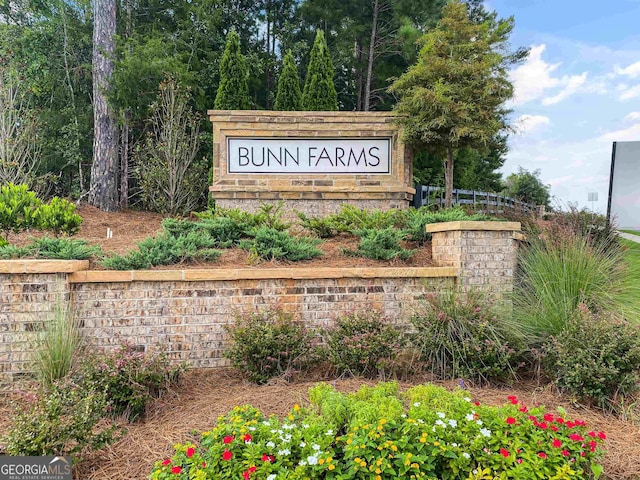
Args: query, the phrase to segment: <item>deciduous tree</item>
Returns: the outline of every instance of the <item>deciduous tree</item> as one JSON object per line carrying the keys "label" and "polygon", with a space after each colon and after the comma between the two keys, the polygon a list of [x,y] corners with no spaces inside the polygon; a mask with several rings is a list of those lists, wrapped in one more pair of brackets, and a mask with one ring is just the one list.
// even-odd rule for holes
{"label": "deciduous tree", "polygon": [[399,115],[398,120],[403,127],[405,140],[414,146],[421,147],[445,160],[445,206],[451,206],[453,186],[454,156],[456,151],[465,148],[482,149],[488,147],[497,135],[506,133],[509,129],[507,114],[511,111],[504,105],[513,95],[513,87],[509,80],[507,69],[514,59],[508,49],[508,40],[513,27],[513,19],[499,20],[492,17],[481,23],[474,22],[468,15],[467,4],[455,0],[444,7],[442,18],[436,27],[421,38],[422,47],[417,63],[393,83],[391,91],[399,97],[395,110]]}

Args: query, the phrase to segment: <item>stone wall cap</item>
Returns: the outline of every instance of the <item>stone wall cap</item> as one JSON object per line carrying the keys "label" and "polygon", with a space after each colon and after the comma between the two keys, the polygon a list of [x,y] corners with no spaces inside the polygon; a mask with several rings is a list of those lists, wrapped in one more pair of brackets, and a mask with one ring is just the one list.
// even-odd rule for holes
{"label": "stone wall cap", "polygon": [[457,268],[449,267],[357,267],[335,268],[326,267],[310,269],[302,267],[280,268],[211,269],[159,270],[101,271],[85,271],[72,274],[67,280],[71,283],[101,283],[147,281],[220,281],[275,279],[314,279],[337,278],[423,278],[456,277],[460,274]]}
{"label": "stone wall cap", "polygon": [[435,223],[426,225],[426,232],[431,233],[450,231],[467,231],[471,230],[478,231],[521,231],[521,223],[519,222],[478,221],[454,221],[450,222]]}
{"label": "stone wall cap", "polygon": [[20,259],[18,260],[0,260],[0,274],[35,274],[58,273],[72,273],[89,269],[89,260],[59,260],[49,259],[45,260],[33,259]]}

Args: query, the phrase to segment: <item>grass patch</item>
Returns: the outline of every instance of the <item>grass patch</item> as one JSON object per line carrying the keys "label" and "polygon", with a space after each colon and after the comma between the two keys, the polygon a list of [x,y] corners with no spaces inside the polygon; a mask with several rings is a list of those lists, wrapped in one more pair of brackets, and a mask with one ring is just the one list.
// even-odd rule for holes
{"label": "grass patch", "polygon": [[622,232],[634,235],[636,235],[640,236],[640,231],[634,230],[619,230]]}
{"label": "grass patch", "polygon": [[[640,312],[640,243],[623,239],[619,239],[620,243],[623,247],[623,258],[627,266],[626,276],[624,282],[624,291],[621,295],[622,300],[627,304],[631,305],[636,311]],[[630,321],[638,321],[637,315],[636,318],[629,318]]]}

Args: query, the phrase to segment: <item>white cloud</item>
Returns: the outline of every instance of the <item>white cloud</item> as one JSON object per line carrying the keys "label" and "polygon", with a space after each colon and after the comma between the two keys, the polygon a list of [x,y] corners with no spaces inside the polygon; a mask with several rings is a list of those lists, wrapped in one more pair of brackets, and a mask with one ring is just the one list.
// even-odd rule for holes
{"label": "white cloud", "polygon": [[636,141],[640,140],[640,123],[636,123],[626,128],[617,130],[605,133],[599,136],[598,140],[611,142],[612,141]]}
{"label": "white cloud", "polygon": [[515,122],[515,126],[517,133],[522,134],[531,133],[544,127],[550,124],[550,120],[549,117],[541,115],[535,115],[523,114],[518,117]]}
{"label": "white cloud", "polygon": [[640,61],[633,63],[624,68],[619,68],[621,67],[615,65],[614,70],[616,74],[621,75],[627,76],[633,78],[640,76]]}
{"label": "white cloud", "polygon": [[544,98],[542,103],[545,105],[551,105],[556,104],[567,98],[577,92],[585,83],[587,79],[587,72],[584,72],[580,75],[576,75],[568,77],[564,76],[561,80],[562,84],[566,85],[563,90],[551,97]]}
{"label": "white cloud", "polygon": [[629,122],[634,121],[640,119],[640,112],[636,111],[633,111],[626,115],[623,120]]}
{"label": "white cloud", "polygon": [[619,100],[628,100],[640,96],[640,84],[639,84],[632,87],[629,87],[625,89],[621,89],[621,94],[620,92]]}
{"label": "white cloud", "polygon": [[569,175],[553,178],[551,179],[546,182],[547,184],[552,186],[553,187],[557,187],[565,184],[569,182],[575,178],[575,175],[571,174]]}
{"label": "white cloud", "polygon": [[542,60],[542,54],[547,46],[542,44],[532,46],[528,57],[524,64],[521,65],[511,72],[511,79],[515,88],[515,93],[513,101],[515,105],[523,104],[542,96],[545,90],[555,87],[559,84],[559,79],[551,77],[551,73],[561,64],[550,64]]}

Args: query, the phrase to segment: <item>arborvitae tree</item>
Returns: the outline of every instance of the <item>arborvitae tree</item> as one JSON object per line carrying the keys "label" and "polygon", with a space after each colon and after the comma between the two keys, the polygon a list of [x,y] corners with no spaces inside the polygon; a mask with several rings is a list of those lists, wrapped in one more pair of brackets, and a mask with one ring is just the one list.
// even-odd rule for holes
{"label": "arborvitae tree", "polygon": [[302,100],[303,108],[308,111],[333,111],[338,110],[337,95],[333,79],[334,75],[334,69],[323,32],[324,31],[318,30],[316,36],[311,52],[304,88]]}
{"label": "arborvitae tree", "polygon": [[229,110],[234,109],[249,109],[250,103],[248,91],[248,72],[244,55],[240,52],[240,39],[237,33],[233,29],[228,34],[224,52],[220,64],[220,82],[214,104],[215,109]]}
{"label": "arborvitae tree", "polygon": [[298,111],[302,109],[302,97],[296,65],[292,52],[289,49],[283,60],[283,68],[278,81],[277,93],[274,107],[276,110],[289,111]]}

